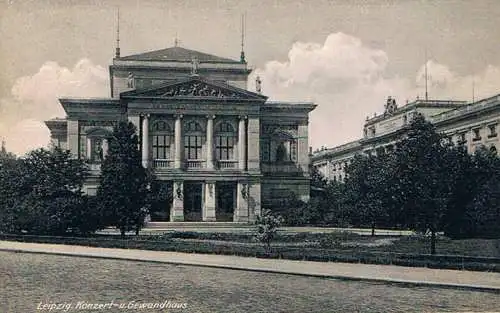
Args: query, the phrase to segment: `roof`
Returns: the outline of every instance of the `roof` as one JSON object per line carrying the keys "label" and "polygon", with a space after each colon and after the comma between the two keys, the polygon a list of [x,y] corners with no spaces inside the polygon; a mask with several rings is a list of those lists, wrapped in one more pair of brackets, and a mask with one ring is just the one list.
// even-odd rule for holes
{"label": "roof", "polygon": [[201,52],[180,47],[172,47],[164,49],[158,50],[116,58],[119,60],[142,61],[191,61],[194,57],[200,62],[225,63],[241,63],[241,62],[227,58],[220,57],[213,55]]}

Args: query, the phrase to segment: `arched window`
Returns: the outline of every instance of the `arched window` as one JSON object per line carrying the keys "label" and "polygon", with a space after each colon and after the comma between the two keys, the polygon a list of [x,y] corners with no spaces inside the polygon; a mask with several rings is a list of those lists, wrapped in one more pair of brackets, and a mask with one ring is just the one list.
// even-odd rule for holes
{"label": "arched window", "polygon": [[205,135],[203,129],[199,123],[195,121],[187,121],[184,127],[184,141],[185,153],[188,160],[198,160],[202,158],[202,149],[203,143],[205,139]]}
{"label": "arched window", "polygon": [[161,120],[152,123],[152,145],[153,159],[162,160],[171,159],[171,147],[173,144],[173,133],[168,122]]}
{"label": "arched window", "polygon": [[215,130],[215,134],[216,136],[215,140],[215,144],[216,160],[230,160],[234,159],[234,148],[236,141],[236,133],[235,129],[231,123],[225,121],[218,124]]}

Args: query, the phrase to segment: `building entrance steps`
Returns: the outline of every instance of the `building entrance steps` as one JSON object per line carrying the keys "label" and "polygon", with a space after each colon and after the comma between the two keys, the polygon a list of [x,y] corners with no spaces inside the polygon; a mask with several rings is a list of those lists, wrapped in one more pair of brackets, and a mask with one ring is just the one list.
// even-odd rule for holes
{"label": "building entrance steps", "polygon": [[348,280],[361,280],[377,282],[396,283],[417,286],[426,286],[488,291],[500,294],[500,273],[479,272],[408,267],[387,265],[377,265],[342,263],[283,260],[251,258],[244,257],[155,251],[101,248],[77,246],[0,241],[0,251],[6,251],[63,255],[85,257],[103,258],[162,263],[221,268],[227,269],[277,273]]}

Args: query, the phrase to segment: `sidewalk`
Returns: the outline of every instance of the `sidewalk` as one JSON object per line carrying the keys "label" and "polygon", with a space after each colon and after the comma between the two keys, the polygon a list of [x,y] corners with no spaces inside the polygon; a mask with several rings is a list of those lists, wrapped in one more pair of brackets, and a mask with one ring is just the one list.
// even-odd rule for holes
{"label": "sidewalk", "polygon": [[500,273],[495,273],[434,269],[396,266],[342,263],[265,259],[230,256],[182,253],[172,252],[100,248],[77,246],[0,241],[0,251],[9,251],[51,254],[73,256],[118,259],[209,267],[299,275],[352,280],[362,280],[379,282],[396,283],[419,286],[443,287],[490,291],[500,294]]}

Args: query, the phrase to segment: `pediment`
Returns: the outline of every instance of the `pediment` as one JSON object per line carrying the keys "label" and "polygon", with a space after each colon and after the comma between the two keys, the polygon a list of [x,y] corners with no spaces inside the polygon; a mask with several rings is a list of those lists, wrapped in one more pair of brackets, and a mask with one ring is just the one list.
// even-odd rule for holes
{"label": "pediment", "polygon": [[198,78],[193,78],[185,81],[174,83],[169,83],[165,85],[146,90],[134,90],[120,94],[122,97],[129,98],[129,97],[136,98],[176,98],[180,99],[187,98],[214,99],[245,100],[266,100],[267,97],[249,91],[225,84],[221,84]]}

